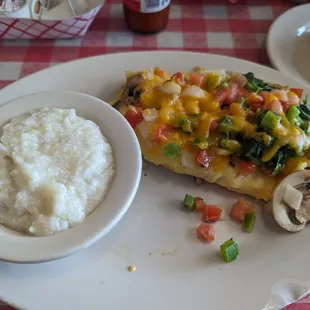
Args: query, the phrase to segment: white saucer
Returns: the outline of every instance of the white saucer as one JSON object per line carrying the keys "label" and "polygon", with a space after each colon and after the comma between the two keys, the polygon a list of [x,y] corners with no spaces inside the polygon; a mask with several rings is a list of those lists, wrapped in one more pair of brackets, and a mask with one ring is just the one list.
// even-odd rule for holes
{"label": "white saucer", "polygon": [[[267,49],[269,57],[273,66],[285,74],[294,78],[306,85],[310,86],[310,33],[309,36],[309,43],[307,40],[307,45],[309,49],[309,54],[306,58],[305,48],[301,49],[301,45],[300,38],[297,34],[298,30],[304,25],[310,22],[310,4],[305,4],[293,8],[287,11],[278,18],[274,22],[270,28],[267,39]],[[296,67],[296,55],[298,55],[298,64]],[[307,68],[307,78],[304,72],[305,68]],[[295,55],[297,46],[300,51]],[[305,45],[303,41],[303,48]]]}

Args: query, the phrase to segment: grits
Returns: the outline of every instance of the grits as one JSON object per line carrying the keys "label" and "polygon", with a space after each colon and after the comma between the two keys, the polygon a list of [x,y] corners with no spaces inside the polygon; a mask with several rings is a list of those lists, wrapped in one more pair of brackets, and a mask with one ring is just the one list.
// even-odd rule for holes
{"label": "grits", "polygon": [[74,109],[42,108],[17,117],[13,119],[3,127],[0,148],[0,223],[14,230],[39,236],[52,234],[66,229],[82,222],[89,213],[93,211],[107,193],[115,171],[112,148],[95,123],[77,116]]}

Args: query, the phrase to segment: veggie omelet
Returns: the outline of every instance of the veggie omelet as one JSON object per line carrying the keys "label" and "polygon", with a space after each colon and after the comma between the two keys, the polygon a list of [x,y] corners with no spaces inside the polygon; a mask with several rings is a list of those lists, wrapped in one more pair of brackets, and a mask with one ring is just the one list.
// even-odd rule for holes
{"label": "veggie omelet", "polygon": [[216,71],[204,70],[198,67],[191,72],[177,72],[171,76],[166,72],[157,67],[156,68],[127,74],[127,81],[117,94],[117,99],[111,104],[123,114],[135,131],[139,140],[144,158],[155,165],[161,165],[177,173],[190,175],[208,182],[218,184],[234,191],[252,196],[258,199],[270,200],[274,190],[281,179],[292,172],[305,169],[310,166],[309,155],[310,139],[310,109],[307,96],[302,100],[303,90],[267,83],[255,77],[253,73],[244,74],[222,70]]}

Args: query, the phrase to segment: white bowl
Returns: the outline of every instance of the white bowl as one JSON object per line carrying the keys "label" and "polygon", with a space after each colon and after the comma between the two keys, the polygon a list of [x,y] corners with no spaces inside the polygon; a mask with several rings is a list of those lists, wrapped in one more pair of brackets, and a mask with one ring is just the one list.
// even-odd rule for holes
{"label": "white bowl", "polygon": [[99,126],[111,144],[114,151],[116,171],[110,188],[105,198],[95,210],[80,224],[68,230],[46,237],[36,237],[20,234],[0,225],[0,260],[21,263],[32,263],[53,260],[67,256],[91,245],[110,231],[122,218],[132,203],[138,188],[141,176],[142,162],[140,147],[134,132],[123,116],[108,104],[94,97],[85,94],[63,91],[48,91],[21,97],[0,106],[0,128],[12,118],[32,110],[45,107],[74,108],[79,116],[94,122]]}

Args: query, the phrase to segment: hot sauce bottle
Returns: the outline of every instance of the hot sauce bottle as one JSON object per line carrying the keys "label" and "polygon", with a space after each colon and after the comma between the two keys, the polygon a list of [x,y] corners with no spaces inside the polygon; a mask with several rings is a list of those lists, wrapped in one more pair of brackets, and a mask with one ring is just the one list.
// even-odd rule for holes
{"label": "hot sauce bottle", "polygon": [[136,32],[145,33],[154,33],[158,32],[162,30],[166,27],[168,21],[170,5],[171,0],[123,0],[124,17],[128,28]]}

